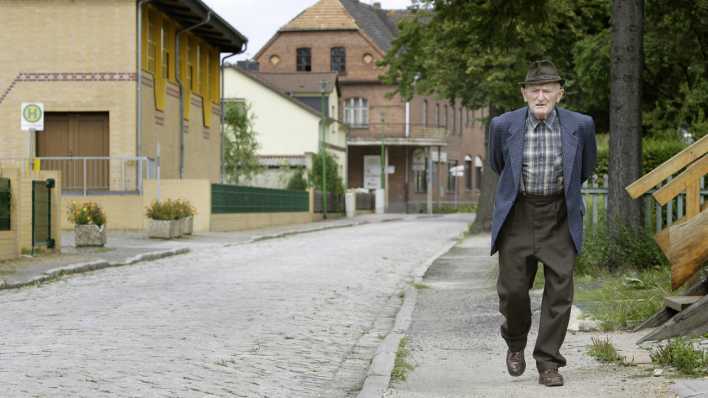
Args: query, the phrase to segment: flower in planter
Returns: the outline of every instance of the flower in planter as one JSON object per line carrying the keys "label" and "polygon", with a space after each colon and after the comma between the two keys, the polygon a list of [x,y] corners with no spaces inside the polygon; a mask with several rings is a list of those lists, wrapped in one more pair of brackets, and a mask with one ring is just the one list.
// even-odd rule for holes
{"label": "flower in planter", "polygon": [[193,216],[196,214],[196,210],[191,204],[188,200],[180,199],[176,199],[173,203],[175,210],[177,214],[177,218],[185,218]]}
{"label": "flower in planter", "polygon": [[169,199],[165,201],[153,200],[150,205],[151,206],[146,207],[146,216],[151,219],[156,220],[174,220],[179,219],[177,209],[175,205],[175,201]]}
{"label": "flower in planter", "polygon": [[67,209],[67,216],[69,221],[75,224],[74,230],[75,232],[75,245],[78,247],[95,246],[103,247],[106,243],[106,216],[101,207],[95,202],[78,203],[73,200]]}
{"label": "flower in planter", "polygon": [[72,201],[67,208],[67,217],[69,221],[77,225],[95,225],[99,227],[103,226],[106,222],[106,216],[102,208],[97,203],[93,202],[77,203],[76,201]]}

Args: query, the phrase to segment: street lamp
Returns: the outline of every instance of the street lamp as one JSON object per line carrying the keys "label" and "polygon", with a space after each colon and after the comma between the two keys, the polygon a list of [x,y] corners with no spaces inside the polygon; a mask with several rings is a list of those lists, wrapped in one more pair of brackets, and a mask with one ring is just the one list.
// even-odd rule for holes
{"label": "street lamp", "polygon": [[380,114],[380,122],[381,144],[380,167],[381,167],[380,180],[380,185],[381,189],[385,189],[385,160],[384,137],[384,115],[382,111]]}
{"label": "street lamp", "polygon": [[326,155],[325,142],[326,138],[325,129],[326,113],[325,92],[327,88],[327,81],[323,80],[320,82],[321,104],[320,141],[320,156],[322,164],[322,196],[323,218],[327,220],[327,198],[326,175],[326,160],[325,153]]}

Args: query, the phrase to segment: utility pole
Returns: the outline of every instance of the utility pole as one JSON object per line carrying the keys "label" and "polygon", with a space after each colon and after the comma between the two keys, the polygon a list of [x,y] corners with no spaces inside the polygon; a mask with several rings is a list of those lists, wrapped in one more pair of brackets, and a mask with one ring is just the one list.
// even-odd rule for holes
{"label": "utility pole", "polygon": [[385,189],[385,159],[384,136],[384,115],[382,111],[380,114],[380,122],[381,144],[380,165],[381,169],[380,178],[380,185],[381,189]]}
{"label": "utility pole", "polygon": [[327,198],[326,175],[326,152],[325,143],[326,137],[325,128],[326,114],[325,91],[327,87],[327,82],[323,79],[320,83],[321,99],[321,108],[320,137],[320,156],[322,164],[322,196],[323,214],[323,218],[327,220]]}

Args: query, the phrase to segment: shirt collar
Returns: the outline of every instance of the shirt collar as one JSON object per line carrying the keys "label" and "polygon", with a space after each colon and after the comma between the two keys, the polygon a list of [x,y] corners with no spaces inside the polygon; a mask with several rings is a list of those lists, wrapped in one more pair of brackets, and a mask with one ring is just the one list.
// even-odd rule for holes
{"label": "shirt collar", "polygon": [[535,118],[534,113],[528,110],[527,124],[531,126],[531,128],[535,129],[539,123],[544,122],[548,127],[553,126],[556,119],[557,111],[555,107],[545,121],[540,120]]}

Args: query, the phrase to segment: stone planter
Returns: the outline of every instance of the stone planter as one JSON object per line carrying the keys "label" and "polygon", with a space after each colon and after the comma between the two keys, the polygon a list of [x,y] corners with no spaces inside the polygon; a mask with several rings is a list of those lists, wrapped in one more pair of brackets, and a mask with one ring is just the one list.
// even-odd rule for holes
{"label": "stone planter", "polygon": [[170,239],[175,238],[180,236],[181,230],[181,220],[157,220],[149,219],[148,226],[147,234],[149,238],[166,239]]}
{"label": "stone planter", "polygon": [[182,225],[182,234],[185,235],[192,235],[193,231],[193,216],[189,216],[182,219],[181,220],[183,224]]}
{"label": "stone planter", "polygon": [[75,225],[75,247],[103,247],[106,243],[107,239],[106,234],[106,226],[104,225],[100,227],[92,224],[86,225]]}

